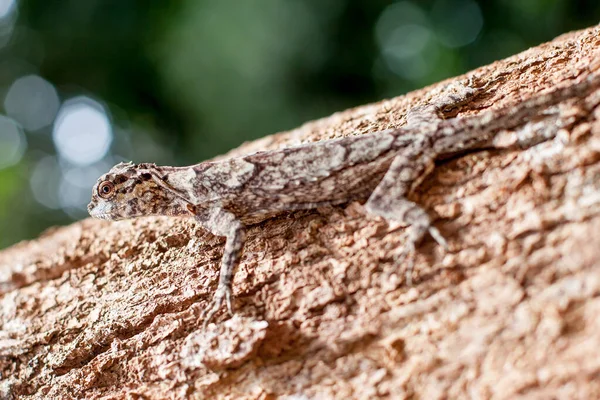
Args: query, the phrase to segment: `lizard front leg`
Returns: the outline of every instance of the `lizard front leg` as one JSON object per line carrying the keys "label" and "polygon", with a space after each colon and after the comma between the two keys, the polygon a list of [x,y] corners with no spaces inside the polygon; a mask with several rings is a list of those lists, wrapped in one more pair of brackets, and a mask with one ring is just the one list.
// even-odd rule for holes
{"label": "lizard front leg", "polygon": [[[425,210],[417,204],[405,198],[413,188],[419,185],[426,176],[434,169],[434,156],[427,153],[429,148],[424,141],[414,143],[411,151],[404,151],[396,156],[382,180],[371,195],[365,205],[367,212],[380,216],[389,221],[394,221],[410,225],[410,231],[405,253],[414,252],[416,246],[428,232],[442,247],[447,248],[447,243],[438,230],[431,225],[430,219]],[[406,276],[407,284],[412,282],[412,261],[409,261]]]}
{"label": "lizard front leg", "polygon": [[231,288],[234,271],[239,262],[240,256],[245,240],[245,227],[234,215],[221,209],[215,209],[204,215],[197,215],[196,218],[202,225],[216,235],[226,237],[226,242],[224,251],[221,262],[218,285],[210,306],[204,310],[201,316],[204,320],[203,327],[205,328],[220,308],[224,300],[230,314],[232,314]]}

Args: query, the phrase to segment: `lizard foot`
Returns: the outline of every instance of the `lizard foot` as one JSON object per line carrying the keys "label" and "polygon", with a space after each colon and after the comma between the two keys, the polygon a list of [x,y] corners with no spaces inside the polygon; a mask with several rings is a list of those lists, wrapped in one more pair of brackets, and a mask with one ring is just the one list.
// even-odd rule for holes
{"label": "lizard foot", "polygon": [[416,253],[417,246],[421,241],[427,231],[431,236],[444,250],[448,250],[448,243],[439,231],[438,229],[432,226],[428,226],[425,230],[413,230],[413,234],[409,238],[402,251],[400,252],[394,257],[396,264],[400,264],[406,260],[406,264],[405,281],[408,286],[412,286],[413,284],[414,257]]}
{"label": "lizard foot", "polygon": [[413,282],[412,277],[414,266],[414,257],[416,250],[415,243],[412,241],[408,241],[405,245],[403,249],[394,256],[394,264],[399,265],[406,263],[405,277],[405,281],[408,286],[412,286]]}
{"label": "lizard foot", "polygon": [[203,326],[204,332],[212,319],[221,307],[224,301],[226,305],[228,311],[230,315],[233,315],[232,309],[231,296],[231,290],[226,287],[218,287],[210,304],[208,308],[207,308],[201,313],[200,318],[204,319]]}

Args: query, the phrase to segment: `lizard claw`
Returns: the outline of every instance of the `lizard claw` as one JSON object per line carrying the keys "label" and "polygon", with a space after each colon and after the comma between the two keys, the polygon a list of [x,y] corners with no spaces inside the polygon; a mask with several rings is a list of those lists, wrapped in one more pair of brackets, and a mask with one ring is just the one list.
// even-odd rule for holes
{"label": "lizard claw", "polygon": [[416,251],[416,246],[414,241],[409,241],[405,246],[406,250],[404,251],[403,258],[407,260],[407,263],[405,275],[406,282],[408,286],[412,286],[413,284],[412,276],[414,268],[414,258]]}
{"label": "lizard claw", "polygon": [[[407,242],[403,251],[395,257],[397,263],[400,263],[405,260],[407,261],[405,276],[405,281],[408,286],[412,286],[413,282],[412,278],[414,266],[414,258],[409,255],[415,256],[416,250],[416,244],[422,239],[422,235],[417,235]],[[436,227],[430,226],[426,230],[438,244],[446,250],[448,250],[448,243]]]}
{"label": "lizard claw", "polygon": [[446,250],[448,250],[448,244],[444,237],[442,235],[437,228],[431,226],[427,229],[432,238],[442,247]]}
{"label": "lizard claw", "polygon": [[231,292],[226,288],[218,288],[208,308],[207,308],[201,313],[200,318],[204,319],[203,326],[203,330],[205,331],[208,325],[218,311],[221,307],[224,301],[226,305],[228,313],[232,316],[233,314],[232,309],[231,296]]}
{"label": "lizard claw", "polygon": [[397,265],[401,264],[406,260],[405,275],[405,281],[407,286],[413,286],[413,281],[412,276],[414,269],[414,258],[409,256],[410,250],[407,251],[403,251],[399,254],[394,257],[394,261]]}
{"label": "lizard claw", "polygon": [[225,299],[227,310],[231,318],[232,317],[233,317],[232,305],[231,296],[231,292],[230,290],[226,290],[225,293]]}

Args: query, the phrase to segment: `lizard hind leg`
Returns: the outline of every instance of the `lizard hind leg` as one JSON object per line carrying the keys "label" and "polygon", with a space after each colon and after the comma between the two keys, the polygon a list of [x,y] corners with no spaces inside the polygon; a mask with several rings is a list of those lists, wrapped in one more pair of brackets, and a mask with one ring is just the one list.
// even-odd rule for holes
{"label": "lizard hind leg", "polygon": [[398,222],[410,226],[408,241],[400,255],[400,259],[408,258],[408,264],[406,272],[406,280],[408,284],[412,284],[412,260],[407,257],[410,253],[414,254],[416,247],[428,232],[437,243],[446,249],[448,247],[446,241],[437,228],[432,225],[429,217],[425,210],[417,204],[405,198],[411,190],[420,184],[425,177],[430,173],[434,165],[434,158],[422,151],[414,151],[400,154],[395,158],[382,180],[370,196],[365,206],[368,213],[382,217],[388,221]]}

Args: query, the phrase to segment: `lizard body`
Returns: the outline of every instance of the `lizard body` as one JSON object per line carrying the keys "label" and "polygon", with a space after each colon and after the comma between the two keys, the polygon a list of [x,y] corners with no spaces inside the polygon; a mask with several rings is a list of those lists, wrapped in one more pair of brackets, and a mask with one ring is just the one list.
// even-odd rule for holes
{"label": "lizard body", "polygon": [[[367,212],[385,219],[410,225],[410,233],[405,248],[409,253],[428,232],[441,245],[446,247],[446,241],[431,223],[428,214],[419,206],[406,197],[433,169],[435,160],[472,150],[499,146],[493,141],[499,131],[515,127],[536,119],[553,117],[547,113],[558,115],[561,111],[560,102],[570,98],[586,96],[596,89],[600,81],[596,75],[591,75],[570,87],[534,97],[509,109],[490,110],[471,117],[443,119],[439,115],[468,101],[479,92],[461,84],[426,106],[416,107],[407,114],[407,123],[404,127],[362,135],[307,144],[278,150],[261,152],[216,162],[205,162],[187,167],[162,167],[151,164],[120,163],[100,178],[94,187],[88,210],[93,217],[114,220],[149,215],[190,216],[213,234],[227,237],[221,264],[219,281],[211,307],[206,309],[205,325],[225,302],[231,314],[231,280],[245,240],[245,227],[284,212],[345,203],[354,200],[366,200],[365,207]],[[553,138],[561,127],[557,127],[518,138],[510,145],[525,147]],[[411,267],[406,270],[410,282]]]}

